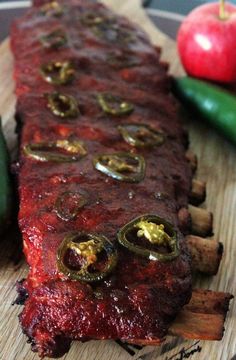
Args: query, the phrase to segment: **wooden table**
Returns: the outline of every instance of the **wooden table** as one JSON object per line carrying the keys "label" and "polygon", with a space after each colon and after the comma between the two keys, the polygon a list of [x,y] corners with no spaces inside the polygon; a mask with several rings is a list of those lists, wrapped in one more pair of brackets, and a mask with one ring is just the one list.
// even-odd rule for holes
{"label": "wooden table", "polygon": [[[214,277],[206,277],[198,276],[193,286],[197,287],[230,292],[235,295],[236,285],[235,267],[236,263],[236,241],[235,237],[236,229],[236,148],[227,143],[212,130],[208,128],[196,119],[190,119],[187,125],[190,133],[191,147],[198,156],[199,164],[197,178],[207,181],[207,198],[206,203],[201,205],[214,213],[214,238],[224,243],[225,252],[218,275]],[[16,254],[18,246],[14,243],[16,236],[13,229],[9,229],[8,234],[1,244],[0,257],[0,360],[29,360],[38,359],[37,355],[31,352],[25,337],[22,333],[18,323],[18,315],[21,311],[20,307],[11,305],[16,296],[15,285],[16,281],[26,276],[27,272],[27,267],[24,261],[15,266],[11,256]],[[181,339],[168,337],[166,344],[160,347],[146,347],[134,355],[133,359],[146,360],[161,359],[159,360],[183,359],[183,355],[177,354],[183,347],[187,349],[193,345],[187,352],[194,350],[198,350],[192,354],[191,360],[199,359],[206,360],[230,360],[236,352],[236,301],[232,301],[227,319],[225,334],[223,340],[219,342],[201,341],[197,344],[193,341],[185,341]],[[5,40],[0,47],[0,112],[3,119],[4,129],[11,152],[14,153],[16,148],[16,139],[14,133],[14,120],[15,98],[13,94],[14,88],[12,77],[12,68],[13,60],[9,48],[9,41]],[[163,59],[169,61],[171,65],[171,73],[178,75],[182,73],[176,52],[175,43],[155,28],[141,8],[139,0],[120,1],[114,0],[104,0],[110,7],[114,8],[116,12],[125,14],[141,25],[150,35],[153,42],[163,47]],[[92,341],[84,344],[78,343],[73,344],[69,353],[61,359],[65,360],[131,360],[130,356],[113,341]]]}

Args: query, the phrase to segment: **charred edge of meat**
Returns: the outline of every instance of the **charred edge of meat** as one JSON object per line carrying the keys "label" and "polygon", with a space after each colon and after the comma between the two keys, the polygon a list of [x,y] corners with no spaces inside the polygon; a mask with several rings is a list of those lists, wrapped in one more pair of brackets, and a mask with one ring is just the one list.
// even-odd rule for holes
{"label": "charred edge of meat", "polygon": [[12,304],[13,305],[24,305],[24,304],[28,297],[28,293],[25,287],[24,288],[24,283],[25,279],[21,279],[23,280],[17,281],[16,286],[16,288],[18,295],[16,299]]}
{"label": "charred edge of meat", "polygon": [[[27,343],[31,345],[31,350],[36,353],[42,358],[46,356],[52,358],[59,358],[63,356],[65,354],[69,352],[71,344],[71,339],[65,336],[61,335],[57,335],[52,339],[51,339],[43,344],[45,345],[39,349],[38,345],[33,335],[31,335],[24,329],[22,329],[24,334],[28,337]],[[21,318],[21,314],[20,313],[19,318],[20,319]],[[37,322],[40,319],[36,319]]]}
{"label": "charred edge of meat", "polygon": [[[59,358],[69,351],[71,345],[71,341],[69,338],[62,336],[58,335],[52,340],[48,341],[45,345],[45,349],[41,349],[41,353],[39,353],[39,356],[45,356],[45,354],[49,357],[55,358]],[[35,342],[32,338],[29,338],[29,342],[31,343],[31,347],[33,352],[38,352],[39,350],[36,343]]]}

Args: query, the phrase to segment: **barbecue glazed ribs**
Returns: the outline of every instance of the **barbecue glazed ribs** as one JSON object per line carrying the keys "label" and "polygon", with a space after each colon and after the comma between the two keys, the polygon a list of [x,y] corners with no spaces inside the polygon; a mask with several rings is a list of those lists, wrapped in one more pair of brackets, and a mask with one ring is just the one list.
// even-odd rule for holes
{"label": "barbecue glazed ribs", "polygon": [[72,340],[107,339],[118,339],[146,344],[158,344],[163,341],[169,327],[178,313],[191,297],[191,281],[190,260],[182,233],[188,233],[189,221],[187,207],[192,175],[190,166],[185,156],[187,141],[175,103],[169,91],[170,81],[155,49],[141,30],[122,17],[117,17],[102,5],[91,1],[71,0],[55,2],[37,1],[24,17],[14,23],[11,40],[14,55],[17,102],[17,118],[20,131],[19,186],[20,203],[19,222],[24,241],[24,250],[30,269],[28,277],[21,286],[27,297],[20,320],[23,330],[40,356],[58,357],[67,351]]}

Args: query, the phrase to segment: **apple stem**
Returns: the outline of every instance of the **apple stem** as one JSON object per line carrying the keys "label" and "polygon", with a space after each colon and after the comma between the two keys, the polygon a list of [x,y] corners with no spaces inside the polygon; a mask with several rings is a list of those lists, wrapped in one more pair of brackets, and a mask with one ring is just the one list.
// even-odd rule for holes
{"label": "apple stem", "polygon": [[228,18],[227,14],[225,10],[225,0],[220,0],[219,14],[219,18],[222,20],[224,20]]}

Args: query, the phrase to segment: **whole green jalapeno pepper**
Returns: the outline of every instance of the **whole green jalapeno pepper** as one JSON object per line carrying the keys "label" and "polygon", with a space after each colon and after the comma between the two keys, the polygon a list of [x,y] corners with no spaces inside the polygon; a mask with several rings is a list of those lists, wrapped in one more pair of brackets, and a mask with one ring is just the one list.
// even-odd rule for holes
{"label": "whole green jalapeno pepper", "polygon": [[204,120],[215,128],[221,134],[235,145],[236,145],[236,97],[219,87],[211,85],[203,81],[188,77],[173,79],[173,93],[189,107],[200,115]]}

